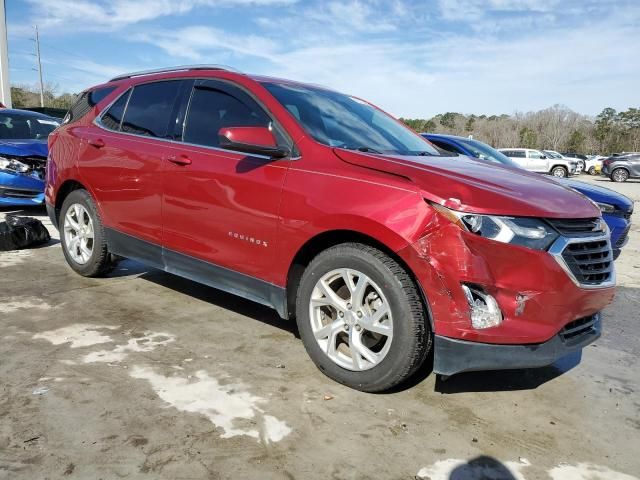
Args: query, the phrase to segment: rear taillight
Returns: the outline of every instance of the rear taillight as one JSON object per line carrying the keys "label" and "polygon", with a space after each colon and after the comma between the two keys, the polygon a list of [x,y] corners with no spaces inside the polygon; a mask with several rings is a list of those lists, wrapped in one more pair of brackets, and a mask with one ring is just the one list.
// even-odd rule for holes
{"label": "rear taillight", "polygon": [[611,163],[614,160],[611,158],[607,158],[603,160],[603,165],[607,165]]}

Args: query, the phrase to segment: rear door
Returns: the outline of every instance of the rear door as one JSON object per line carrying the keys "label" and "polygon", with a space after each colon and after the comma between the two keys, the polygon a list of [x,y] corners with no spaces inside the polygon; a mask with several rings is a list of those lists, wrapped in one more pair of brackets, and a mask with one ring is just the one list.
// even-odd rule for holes
{"label": "rear door", "polygon": [[549,171],[548,165],[548,161],[543,153],[537,150],[527,150],[527,163],[529,171],[544,173]]}
{"label": "rear door", "polygon": [[171,142],[181,95],[185,92],[187,81],[179,80],[165,80],[137,85],[121,98],[99,118],[98,123],[102,128],[89,143],[96,156],[110,159],[117,170],[117,185],[102,197],[101,205],[107,215],[105,222],[107,226],[119,232],[157,245],[161,245],[161,206],[164,159],[173,147]]}
{"label": "rear door", "polygon": [[[165,261],[169,268],[196,277],[198,270],[211,272],[211,266],[204,263],[194,264],[194,258],[260,279],[274,278],[275,245],[280,200],[289,160],[279,160],[221,149],[219,144],[218,131],[225,127],[258,126],[271,127],[276,132],[280,131],[268,113],[245,91],[228,82],[208,79],[196,81],[191,93],[183,129],[183,144],[175,154],[183,164],[167,162],[162,206]],[[218,270],[215,274],[231,284],[238,280],[237,276]],[[275,133],[279,143],[286,142],[284,135]],[[232,285],[233,292],[241,289],[241,285]]]}
{"label": "rear door", "polygon": [[526,154],[524,150],[510,150],[504,152],[507,156],[513,160],[520,166],[525,169],[530,170],[527,158],[526,159]]}

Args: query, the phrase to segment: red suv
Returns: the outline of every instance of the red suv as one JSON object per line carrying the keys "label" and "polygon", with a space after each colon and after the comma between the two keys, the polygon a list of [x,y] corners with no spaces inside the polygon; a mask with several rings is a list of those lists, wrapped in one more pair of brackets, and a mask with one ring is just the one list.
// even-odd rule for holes
{"label": "red suv", "polygon": [[467,159],[452,161],[414,132],[366,101],[320,87],[279,79],[246,75],[215,66],[196,66],[124,75],[84,92],[50,139],[46,194],[48,214],[60,230],[64,255],[72,269],[84,276],[106,274],[116,257],[127,257],[275,308],[284,319],[296,317],[300,335],[311,358],[327,376],[352,387],[368,392],[387,390],[411,376],[434,349],[434,371],[445,376],[464,371],[543,366],[592,342],[600,335],[600,310],[613,299],[615,276],[607,228],[596,205],[573,191],[540,176]]}

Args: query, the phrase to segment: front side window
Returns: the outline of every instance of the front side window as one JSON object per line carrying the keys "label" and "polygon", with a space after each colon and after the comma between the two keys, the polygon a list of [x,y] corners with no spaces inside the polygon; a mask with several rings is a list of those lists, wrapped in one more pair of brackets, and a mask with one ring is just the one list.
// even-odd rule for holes
{"label": "front side window", "polygon": [[134,87],[129,99],[121,126],[121,132],[160,138],[168,138],[171,120],[174,116],[174,107],[179,94],[181,80],[169,80],[139,85]]}
{"label": "front side window", "polygon": [[391,117],[365,102],[350,96],[319,88],[306,86],[266,82],[262,85],[297,119],[305,130],[318,142],[327,146],[381,153],[405,155],[439,155],[438,151],[424,139]]}
{"label": "front side window", "polygon": [[22,113],[18,114],[6,113],[0,113],[0,139],[7,139],[11,140],[26,139],[33,140],[42,139],[46,139],[51,132],[59,125],[59,122],[52,118],[33,114]]}
{"label": "front side window", "polygon": [[529,158],[536,159],[541,159],[543,155],[540,152],[531,150],[531,151],[527,152],[529,153]]}
{"label": "front side window", "polygon": [[199,145],[215,147],[219,147],[219,138],[218,133],[222,128],[231,127],[246,127],[250,126],[269,127],[271,123],[271,119],[254,101],[239,94],[235,95],[211,85],[194,85],[184,126],[183,137],[183,142]]}

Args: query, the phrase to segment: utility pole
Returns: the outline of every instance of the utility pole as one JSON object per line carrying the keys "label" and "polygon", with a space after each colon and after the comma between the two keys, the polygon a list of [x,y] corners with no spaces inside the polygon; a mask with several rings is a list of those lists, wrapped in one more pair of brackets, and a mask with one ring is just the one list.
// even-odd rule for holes
{"label": "utility pole", "polygon": [[5,7],[5,0],[0,0],[0,102],[9,109],[12,106],[9,76],[8,55],[7,38]]}
{"label": "utility pole", "polygon": [[44,90],[42,73],[41,58],[40,49],[39,34],[37,25],[35,25],[35,30],[36,38],[35,36],[36,48],[36,52],[38,67],[39,80],[40,88],[40,97],[41,107],[44,107]]}

